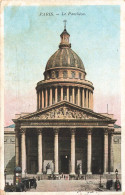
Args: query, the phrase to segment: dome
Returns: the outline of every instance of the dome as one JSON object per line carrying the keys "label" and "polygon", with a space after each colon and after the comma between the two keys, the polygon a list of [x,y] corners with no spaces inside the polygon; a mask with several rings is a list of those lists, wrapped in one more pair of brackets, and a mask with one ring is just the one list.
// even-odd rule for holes
{"label": "dome", "polygon": [[65,28],[64,31],[61,33],[60,38],[61,36],[61,41],[59,45],[59,48],[49,59],[46,66],[46,71],[52,68],[59,68],[64,67],[65,69],[65,67],[69,68],[71,67],[78,68],[84,71],[85,71],[85,69],[82,61],[78,55],[71,49],[71,44],[69,43],[69,39],[70,35]]}
{"label": "dome", "polygon": [[85,71],[85,70],[82,60],[80,58],[71,48],[68,47],[64,48],[66,47],[62,48],[61,48],[56,51],[49,59],[46,66],[46,70],[48,70],[52,68],[68,67],[72,67],[73,69],[73,67],[81,69],[84,71]]}

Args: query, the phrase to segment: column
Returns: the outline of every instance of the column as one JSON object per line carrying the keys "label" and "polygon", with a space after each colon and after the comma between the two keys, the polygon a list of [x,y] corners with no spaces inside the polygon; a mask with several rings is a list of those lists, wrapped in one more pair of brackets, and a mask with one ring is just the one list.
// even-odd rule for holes
{"label": "column", "polygon": [[90,90],[88,90],[88,108],[90,108]]}
{"label": "column", "polygon": [[110,131],[110,173],[113,172],[114,174],[114,164],[113,151],[113,135],[114,129],[113,129],[111,130]]}
{"label": "column", "polygon": [[36,174],[42,174],[42,129],[38,129],[37,131],[38,135],[38,173]]}
{"label": "column", "polygon": [[91,110],[91,91],[89,91],[89,107]]}
{"label": "column", "polygon": [[92,92],[90,90],[91,97],[90,102],[90,106],[91,104],[90,108],[93,109],[92,106]]}
{"label": "column", "polygon": [[86,89],[86,108],[88,108],[88,89]]}
{"label": "column", "polygon": [[57,97],[58,99],[57,94],[58,96],[57,91],[57,87],[55,87],[55,103],[57,103]]}
{"label": "column", "polygon": [[107,174],[108,172],[108,129],[104,129],[104,174]]}
{"label": "column", "polygon": [[16,162],[16,166],[19,166],[19,134],[17,129],[14,130],[16,130],[15,141],[15,152]]}
{"label": "column", "polygon": [[85,99],[84,93],[84,89],[82,89],[82,107],[86,106],[85,105],[84,103]]}
{"label": "column", "polygon": [[41,92],[39,90],[39,110],[41,107],[40,108],[41,101],[40,94]]}
{"label": "column", "polygon": [[40,109],[42,109],[42,90],[40,93]]}
{"label": "column", "polygon": [[61,101],[63,101],[63,87],[61,87]]}
{"label": "column", "polygon": [[25,135],[26,129],[21,129],[21,154],[22,168],[22,176],[25,176],[26,168],[26,148]]}
{"label": "column", "polygon": [[52,88],[50,88],[50,98],[49,103],[50,101],[50,107],[52,104]]}
{"label": "column", "polygon": [[42,88],[42,108],[44,108],[44,90]]}
{"label": "column", "polygon": [[69,85],[67,88],[67,100],[69,103]]}
{"label": "column", "polygon": [[90,104],[90,109],[94,110],[93,109],[93,95],[92,91],[90,91],[91,95]]}
{"label": "column", "polygon": [[93,93],[91,93],[91,107],[93,111]]}
{"label": "column", "polygon": [[80,98],[80,88],[78,86],[78,106],[80,106],[80,101],[81,103]]}
{"label": "column", "polygon": [[71,168],[70,172],[71,170],[70,175],[75,175],[75,129],[71,129]]}
{"label": "column", "polygon": [[88,138],[87,151],[87,162],[88,160],[87,165],[87,174],[92,174],[92,129],[87,129]]}
{"label": "column", "polygon": [[48,105],[48,91],[46,87],[45,94],[45,107],[49,106]]}
{"label": "column", "polygon": [[72,103],[75,104],[75,88],[73,86],[72,91]]}
{"label": "column", "polygon": [[91,91],[91,108],[93,111],[93,93]]}
{"label": "column", "polygon": [[37,90],[37,110],[39,110],[39,94]]}
{"label": "column", "polygon": [[55,167],[54,174],[59,174],[58,171],[58,136],[59,130],[60,129],[56,128],[54,130],[54,161]]}

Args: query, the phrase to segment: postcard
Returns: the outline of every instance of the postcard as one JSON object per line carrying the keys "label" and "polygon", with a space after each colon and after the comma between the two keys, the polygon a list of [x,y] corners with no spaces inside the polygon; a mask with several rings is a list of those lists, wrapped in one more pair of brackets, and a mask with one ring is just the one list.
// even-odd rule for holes
{"label": "postcard", "polygon": [[1,4],[1,130],[0,134],[1,144],[0,175],[1,181],[0,188],[2,194],[9,192],[22,192],[38,194],[85,194],[94,193],[98,194],[105,193],[121,194],[125,191],[124,186],[124,112],[123,108],[124,104],[124,57],[124,14],[125,6],[123,1],[93,1],[67,1],[60,3],[56,1],[37,2],[15,1],[3,1]]}

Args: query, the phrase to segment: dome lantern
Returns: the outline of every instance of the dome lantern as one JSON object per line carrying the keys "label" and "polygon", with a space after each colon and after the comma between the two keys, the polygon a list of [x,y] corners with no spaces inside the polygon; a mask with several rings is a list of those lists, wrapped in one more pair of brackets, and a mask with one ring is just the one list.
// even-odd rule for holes
{"label": "dome lantern", "polygon": [[64,20],[64,31],[61,33],[60,38],[61,36],[61,41],[59,47],[60,48],[71,48],[71,43],[70,45],[69,40],[70,34],[67,32],[66,27],[66,20]]}

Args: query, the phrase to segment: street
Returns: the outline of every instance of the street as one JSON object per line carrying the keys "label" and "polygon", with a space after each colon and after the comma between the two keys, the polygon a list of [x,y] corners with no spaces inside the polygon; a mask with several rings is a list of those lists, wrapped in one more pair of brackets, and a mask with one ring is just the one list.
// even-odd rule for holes
{"label": "street", "polygon": [[[37,181],[37,187],[35,190],[34,188],[30,189],[30,192],[47,192],[64,191],[79,191],[77,192],[82,191],[96,191],[94,190],[98,191],[99,185],[99,180],[92,180],[94,181],[90,180],[91,181],[87,180],[88,181],[84,180],[40,180],[42,181]],[[107,180],[103,181],[102,182],[103,186],[103,190],[106,191],[108,190],[106,190],[105,181]],[[115,191],[115,189],[111,189],[111,191]]]}

